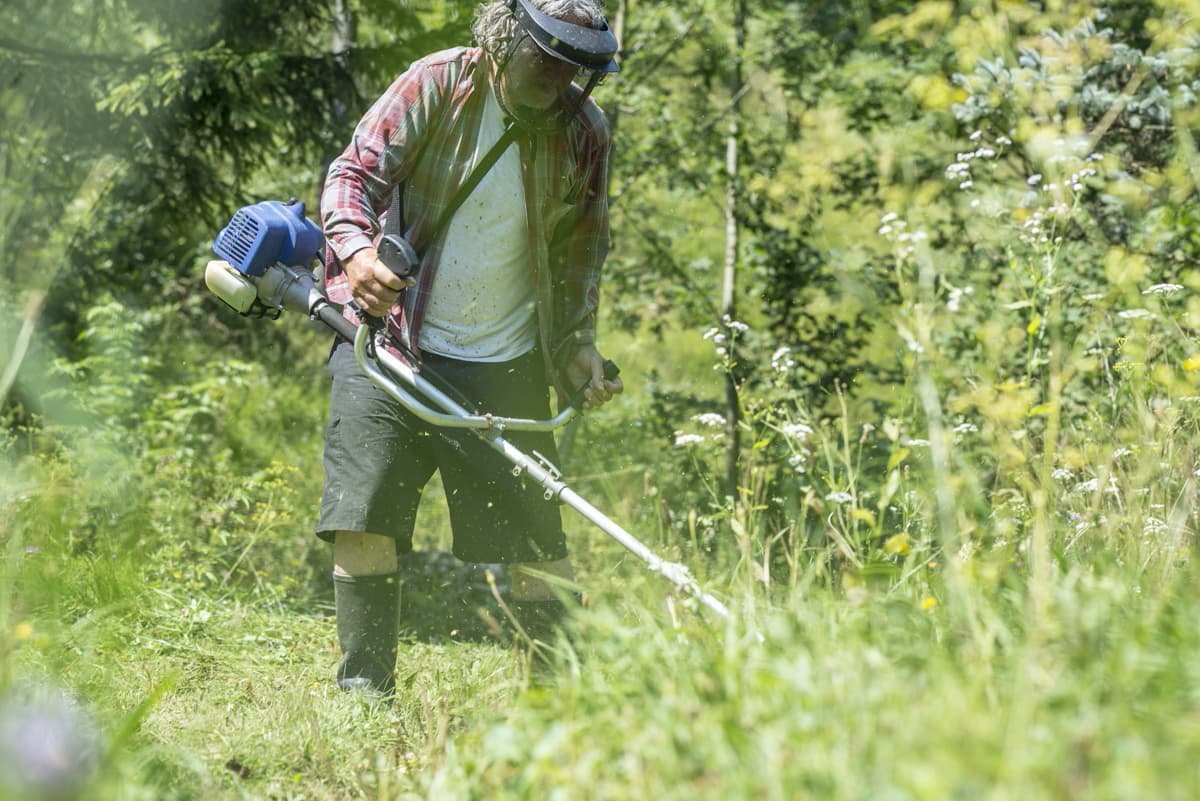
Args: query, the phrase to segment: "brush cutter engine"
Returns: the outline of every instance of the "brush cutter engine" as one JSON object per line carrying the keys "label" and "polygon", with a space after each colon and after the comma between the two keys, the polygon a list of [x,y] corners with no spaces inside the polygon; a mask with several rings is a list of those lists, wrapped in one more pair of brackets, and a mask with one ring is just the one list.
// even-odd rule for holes
{"label": "brush cutter engine", "polygon": [[222,301],[243,315],[276,319],[285,308],[311,314],[314,306],[324,300],[311,274],[311,266],[324,244],[321,230],[305,217],[305,203],[269,201],[241,208],[216,238],[212,249],[222,259],[208,262],[205,275],[206,284]]}
{"label": "brush cutter engine", "polygon": [[[241,208],[216,238],[212,249],[222,259],[210,261],[206,268],[206,285],[226,304],[244,316],[278,318],[284,310],[299,311],[326,324],[337,333],[353,341],[356,328],[323,295],[312,272],[313,263],[321,254],[324,242],[320,228],[305,216],[305,203],[293,199],[286,202],[268,201]],[[401,237],[389,234],[383,238],[378,251],[381,261],[401,278],[411,275],[420,263],[411,245]],[[361,315],[363,320],[378,329],[381,321]]]}

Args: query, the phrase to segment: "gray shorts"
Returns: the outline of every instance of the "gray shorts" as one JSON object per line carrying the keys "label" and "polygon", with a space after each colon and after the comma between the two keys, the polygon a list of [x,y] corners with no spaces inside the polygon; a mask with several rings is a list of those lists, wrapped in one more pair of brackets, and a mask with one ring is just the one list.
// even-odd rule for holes
{"label": "gray shorts", "polygon": [[[325,484],[316,535],[329,542],[337,531],[367,532],[395,538],[399,554],[411,551],[414,524],[422,491],[435,470],[440,471],[450,513],[454,555],[466,562],[538,562],[566,558],[567,552],[558,504],[546,501],[539,483],[512,474],[512,464],[470,432],[436,428],[415,417],[368,379],[356,365],[351,344],[339,340],[328,362],[333,385],[324,449]],[[544,418],[549,416],[549,395],[541,354],[536,351],[506,363],[463,362],[426,354],[423,361],[483,411],[514,417]],[[554,439],[551,433],[508,432],[505,438],[527,454],[534,450],[552,460],[558,460]]]}

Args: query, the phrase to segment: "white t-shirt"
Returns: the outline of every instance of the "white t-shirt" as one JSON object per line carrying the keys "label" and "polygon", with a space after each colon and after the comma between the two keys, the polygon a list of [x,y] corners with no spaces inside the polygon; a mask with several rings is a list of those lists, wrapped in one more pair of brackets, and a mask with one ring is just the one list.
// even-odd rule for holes
{"label": "white t-shirt", "polygon": [[[528,228],[517,144],[510,145],[456,212],[447,229],[445,244],[432,284],[419,337],[419,348],[441,355],[469,361],[498,362],[514,359],[532,350],[537,340],[535,297],[528,248]],[[493,94],[489,91],[472,169],[504,134],[503,115]]]}

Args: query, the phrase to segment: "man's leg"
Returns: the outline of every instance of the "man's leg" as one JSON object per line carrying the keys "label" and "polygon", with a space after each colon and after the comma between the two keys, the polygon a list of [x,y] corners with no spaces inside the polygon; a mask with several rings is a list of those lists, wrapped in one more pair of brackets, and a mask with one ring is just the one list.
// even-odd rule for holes
{"label": "man's leg", "polygon": [[389,537],[367,533],[338,531],[334,539],[334,582],[338,638],[343,654],[337,670],[337,683],[342,689],[386,696],[393,694],[400,606],[400,588],[395,541]]}
{"label": "man's leg", "polygon": [[[525,631],[535,639],[548,641],[566,613],[561,583],[541,578],[538,573],[570,581],[574,578],[557,504],[545,501],[543,488],[526,474],[513,470],[512,463],[470,434],[456,433],[435,438],[434,444],[452,522],[454,554],[462,561],[480,563],[502,562],[510,567],[512,609]],[[549,398],[541,352],[533,351],[512,361],[500,363],[473,363],[427,356],[425,363],[479,408],[509,416],[539,419],[550,417]],[[558,458],[554,438],[550,432],[513,432],[505,438],[525,453],[535,452],[554,462]]]}
{"label": "man's leg", "polygon": [[434,469],[425,443],[429,438],[420,426],[358,368],[350,343],[339,343],[331,354],[329,368],[332,380],[329,422],[326,429],[324,454],[325,482],[317,531],[320,538],[333,544],[334,581],[338,637],[343,655],[336,672],[339,687],[388,694],[393,690],[399,620],[400,586],[397,574],[397,552],[407,552],[422,490]]}

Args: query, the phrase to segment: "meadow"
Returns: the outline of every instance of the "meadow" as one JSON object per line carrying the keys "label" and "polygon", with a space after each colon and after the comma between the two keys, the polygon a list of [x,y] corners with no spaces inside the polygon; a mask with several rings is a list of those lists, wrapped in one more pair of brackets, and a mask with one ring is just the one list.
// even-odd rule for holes
{"label": "meadow", "polygon": [[[0,355],[0,801],[527,799],[531,801],[892,801],[1189,800],[1200,797],[1200,579],[1196,574],[1200,423],[1199,6],[1192,0],[818,4],[677,2],[612,3],[625,45],[621,76],[596,93],[614,121],[613,232],[599,328],[602,350],[621,365],[627,391],[574,429],[560,464],[573,487],[731,608],[731,621],[712,615],[569,510],[563,514],[585,604],[545,664],[532,665],[518,643],[496,635],[507,591],[502,568],[454,564],[439,486],[431,485],[406,573],[397,698],[383,705],[339,693],[329,550],[310,534],[320,492],[329,338],[302,319],[244,320],[202,289],[213,234],[239,203],[299,195],[314,209],[321,164],[353,124],[329,97],[366,102],[406,58],[466,37],[472,3],[286,3],[307,59],[282,46],[275,12],[253,4],[171,11],[153,3],[50,0],[0,9],[0,24],[37,48],[0,40],[0,113]],[[325,53],[338,14],[360,22],[354,48]],[[77,53],[71,27],[97,20],[86,52]]]}
{"label": "meadow", "polygon": [[[668,558],[681,560],[735,611],[728,625],[680,596],[599,532],[567,518],[588,604],[549,670],[532,671],[519,648],[438,625],[437,596],[409,600],[435,622],[406,636],[398,668],[401,690],[393,705],[373,706],[339,694],[330,680],[337,655],[324,548],[308,543],[306,526],[317,478],[278,461],[260,475],[220,476],[220,453],[205,453],[208,495],[181,483],[194,469],[159,464],[136,487],[123,486],[120,459],[89,431],[73,447],[87,459],[29,458],[7,476],[5,579],[0,605],[5,722],[25,719],[22,737],[8,746],[10,798],[182,799],[521,798],[669,799],[1192,798],[1200,784],[1194,753],[1200,744],[1198,598],[1194,570],[1195,433],[1181,409],[1128,405],[1124,428],[1101,426],[1064,440],[1099,457],[1094,479],[1031,468],[991,491],[989,508],[974,531],[959,528],[979,512],[965,488],[985,481],[968,466],[983,432],[945,432],[943,450],[906,439],[881,483],[864,468],[869,443],[888,440],[887,425],[831,417],[806,427],[812,481],[852,471],[853,500],[831,493],[805,499],[818,533],[801,537],[801,524],[764,539],[765,511],[692,515],[691,527],[673,528],[645,453],[615,455],[637,469],[610,468],[576,483]],[[634,384],[626,398],[594,416],[577,436],[574,453],[593,453],[646,402]],[[221,420],[260,395],[253,376],[208,407]],[[433,503],[422,527],[426,549],[443,548],[444,525]],[[312,462],[315,424],[293,441],[298,465]],[[890,513],[877,538],[866,525]],[[446,584],[441,602],[459,594]]]}

